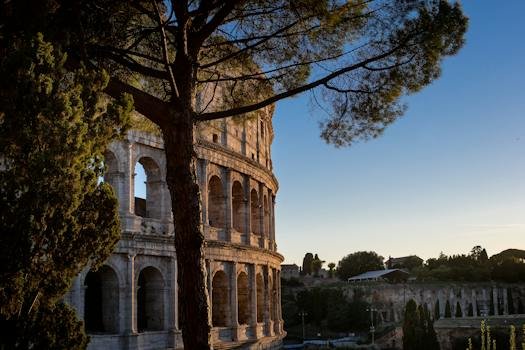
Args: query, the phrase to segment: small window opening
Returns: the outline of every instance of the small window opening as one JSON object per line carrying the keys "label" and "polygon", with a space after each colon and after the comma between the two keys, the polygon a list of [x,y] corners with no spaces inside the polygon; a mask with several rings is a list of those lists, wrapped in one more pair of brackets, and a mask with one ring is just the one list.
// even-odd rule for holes
{"label": "small window opening", "polygon": [[217,134],[213,134],[212,138],[214,143],[217,143],[218,141],[218,135]]}

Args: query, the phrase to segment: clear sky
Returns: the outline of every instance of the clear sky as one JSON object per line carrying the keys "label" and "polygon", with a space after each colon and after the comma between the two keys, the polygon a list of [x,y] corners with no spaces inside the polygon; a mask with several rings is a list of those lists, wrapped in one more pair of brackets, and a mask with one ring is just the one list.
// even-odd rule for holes
{"label": "clear sky", "polygon": [[471,19],[466,44],[459,54],[444,61],[442,77],[418,94],[407,98],[408,110],[404,117],[388,128],[382,137],[344,149],[336,149],[319,139],[318,117],[309,111],[307,95],[278,103],[274,119],[275,137],[272,150],[274,170],[280,183],[280,189],[277,195],[276,222],[278,250],[284,255],[286,263],[301,263],[305,252],[318,253],[321,259],[336,263],[346,254],[361,250],[373,250],[385,257],[417,254],[424,259],[437,256],[442,250],[445,254],[466,253],[475,245],[486,247],[489,255],[510,247],[525,249],[525,0],[491,1],[487,0],[463,1],[464,10]]}

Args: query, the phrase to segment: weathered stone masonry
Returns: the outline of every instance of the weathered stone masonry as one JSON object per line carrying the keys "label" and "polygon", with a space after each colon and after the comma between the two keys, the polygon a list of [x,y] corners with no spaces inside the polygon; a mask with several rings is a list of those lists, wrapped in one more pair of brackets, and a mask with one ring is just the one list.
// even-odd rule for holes
{"label": "weathered stone masonry", "polygon": [[[275,195],[279,186],[272,172],[270,149],[273,136],[271,114],[268,110],[257,117],[240,123],[230,120],[209,123],[198,127],[198,181],[201,192],[203,228],[207,240],[206,255],[214,347],[219,348],[239,343],[251,348],[277,348],[284,335],[281,311],[280,265],[284,257],[276,252],[275,231]],[[152,349],[183,348],[178,317],[178,294],[176,258],[173,242],[174,233],[169,193],[165,181],[165,159],[161,138],[144,132],[130,131],[125,140],[113,143],[106,154],[107,172],[103,179],[112,185],[119,199],[122,237],[115,251],[102,268],[94,272],[87,267],[76,279],[66,300],[77,309],[91,337],[89,349]],[[135,165],[141,163],[146,173],[146,200],[134,198]]]}
{"label": "weathered stone masonry", "polygon": [[[436,305],[439,305],[439,317],[444,319],[447,302],[450,307],[450,318],[456,318],[457,312],[461,318],[471,317],[506,316],[512,314],[518,314],[521,305],[525,304],[525,286],[521,284],[495,283],[491,282],[463,283],[459,282],[437,283],[416,283],[398,284],[376,283],[358,283],[348,285],[345,289],[346,294],[349,299],[358,298],[365,300],[378,310],[378,317],[381,322],[397,322],[402,320],[406,302],[411,299],[415,300],[417,304],[426,305],[433,315],[436,311]],[[468,315],[470,310],[473,316]],[[458,304],[460,309],[458,313]]]}

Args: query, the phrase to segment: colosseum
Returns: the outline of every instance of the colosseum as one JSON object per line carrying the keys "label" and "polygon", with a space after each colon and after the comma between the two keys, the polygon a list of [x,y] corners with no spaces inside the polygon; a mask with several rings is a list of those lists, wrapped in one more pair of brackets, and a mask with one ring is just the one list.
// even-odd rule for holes
{"label": "colosseum", "polygon": [[[197,176],[201,191],[202,219],[206,241],[206,263],[214,348],[272,349],[280,347],[284,335],[281,311],[280,264],[284,258],[276,250],[274,206],[278,183],[272,172],[270,150],[273,137],[272,118],[273,109],[268,108],[256,116],[243,120],[223,120],[201,124],[197,129]],[[183,347],[178,315],[178,296],[176,254],[174,247],[174,233],[169,194],[165,181],[165,158],[162,139],[154,133],[131,130],[124,140],[113,143],[107,152],[105,181],[111,184],[118,196],[122,235],[115,251],[102,267],[95,271],[86,268],[75,280],[66,300],[75,307],[91,339],[88,349],[179,349]],[[135,195],[137,163],[144,167],[146,194],[144,199]]]}

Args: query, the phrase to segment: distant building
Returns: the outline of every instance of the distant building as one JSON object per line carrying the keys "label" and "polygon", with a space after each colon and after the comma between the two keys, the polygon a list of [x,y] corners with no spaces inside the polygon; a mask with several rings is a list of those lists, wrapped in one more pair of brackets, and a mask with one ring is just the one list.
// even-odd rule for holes
{"label": "distant building", "polygon": [[394,269],[396,268],[400,269],[402,268],[411,270],[415,267],[420,267],[423,263],[423,259],[422,259],[415,255],[412,255],[408,256],[395,258],[389,257],[389,258],[385,263],[386,267],[389,269]]}
{"label": "distant building", "polygon": [[300,269],[298,265],[294,264],[282,264],[281,267],[281,274],[282,278],[289,279],[293,277],[294,278],[299,278],[300,276]]}
{"label": "distant building", "polygon": [[388,269],[384,270],[380,270],[370,271],[363,273],[359,275],[348,278],[348,282],[382,282],[386,281],[392,283],[407,282],[409,275],[409,273],[400,269]]}

